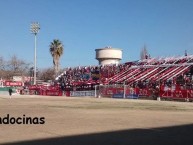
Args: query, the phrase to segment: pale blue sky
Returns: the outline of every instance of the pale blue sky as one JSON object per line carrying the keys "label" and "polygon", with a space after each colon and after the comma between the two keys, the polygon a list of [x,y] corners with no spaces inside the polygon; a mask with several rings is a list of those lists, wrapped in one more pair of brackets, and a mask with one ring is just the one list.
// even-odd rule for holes
{"label": "pale blue sky", "polygon": [[123,58],[122,63],[139,59],[141,49],[145,44],[152,57],[165,56],[174,56],[183,55],[186,49],[189,54],[193,54],[193,0],[0,0],[0,44],[0,56],[4,56],[4,59],[9,59],[10,56],[15,55],[22,59],[33,63],[34,51],[34,37],[30,32],[30,23],[34,21],[39,21],[41,28],[37,40],[37,66],[41,68],[48,67],[52,67],[52,58],[49,52],[49,48],[50,42],[54,39],[60,39],[64,45],[64,54],[61,59],[61,65],[63,68],[73,66],[97,65],[99,63],[95,59],[95,49],[107,46],[111,46],[117,48],[121,48],[123,51]]}

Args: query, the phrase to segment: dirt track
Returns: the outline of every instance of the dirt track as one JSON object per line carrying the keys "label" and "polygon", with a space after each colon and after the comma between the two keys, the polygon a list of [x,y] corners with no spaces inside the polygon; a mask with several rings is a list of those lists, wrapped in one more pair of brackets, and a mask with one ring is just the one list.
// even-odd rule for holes
{"label": "dirt track", "polygon": [[[55,143],[60,144],[88,144],[92,138],[94,142],[91,140],[92,144],[97,144],[111,144],[117,141],[126,140],[121,144],[125,145],[129,142],[127,135],[131,136],[136,133],[136,138],[138,132],[132,133],[130,131],[135,131],[144,130],[138,134],[143,135],[145,131],[150,131],[149,135],[152,133],[151,137],[155,136],[155,138],[166,133],[161,134],[160,130],[166,130],[171,127],[176,128],[188,125],[188,130],[193,131],[192,127],[193,121],[193,103],[183,102],[140,100],[117,99],[91,98],[86,97],[84,98],[55,97],[35,96],[13,96],[10,100],[8,96],[0,96],[0,117],[4,117],[8,114],[13,117],[21,117],[24,115],[30,117],[45,117],[45,124],[34,125],[18,124],[10,125],[0,124],[0,143],[13,143],[20,142],[17,144],[46,144],[55,140]],[[105,143],[106,139],[101,143],[99,140],[103,139],[98,136],[104,137],[111,134],[118,136],[123,133],[122,136],[113,142],[108,142],[109,140]],[[188,138],[192,140],[193,132],[192,132]],[[74,137],[78,142],[69,140]],[[171,139],[176,134],[170,136]],[[134,136],[130,144],[135,139]],[[179,131],[178,131],[175,133],[179,135]],[[137,142],[143,145],[143,142]],[[186,135],[182,131],[182,135]],[[75,138],[79,136],[83,138]],[[57,143],[60,139],[62,141]],[[85,142],[86,138],[88,142]],[[114,137],[111,138],[112,141]],[[159,145],[159,138],[158,143]]]}

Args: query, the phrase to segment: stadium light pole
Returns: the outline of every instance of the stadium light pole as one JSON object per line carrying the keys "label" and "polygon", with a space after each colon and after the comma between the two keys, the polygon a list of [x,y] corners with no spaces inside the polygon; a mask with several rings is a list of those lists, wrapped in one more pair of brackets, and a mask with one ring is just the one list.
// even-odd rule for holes
{"label": "stadium light pole", "polygon": [[40,27],[38,22],[32,22],[31,25],[31,30],[30,28],[32,35],[33,33],[35,37],[34,40],[34,85],[36,85],[36,40],[37,42],[36,38],[37,34],[39,31]]}

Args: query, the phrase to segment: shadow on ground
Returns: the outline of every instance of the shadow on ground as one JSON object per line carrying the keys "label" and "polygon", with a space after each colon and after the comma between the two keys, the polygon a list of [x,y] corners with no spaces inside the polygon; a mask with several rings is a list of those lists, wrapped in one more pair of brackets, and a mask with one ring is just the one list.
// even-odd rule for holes
{"label": "shadow on ground", "polygon": [[48,145],[46,144],[53,145],[61,145],[59,144],[66,145],[183,145],[192,145],[193,143],[193,124],[189,124],[191,125],[176,126],[159,128],[141,129],[137,129],[125,130],[100,133],[81,135],[71,136],[65,137],[51,138],[36,140],[26,141],[14,143],[8,143],[3,145]]}

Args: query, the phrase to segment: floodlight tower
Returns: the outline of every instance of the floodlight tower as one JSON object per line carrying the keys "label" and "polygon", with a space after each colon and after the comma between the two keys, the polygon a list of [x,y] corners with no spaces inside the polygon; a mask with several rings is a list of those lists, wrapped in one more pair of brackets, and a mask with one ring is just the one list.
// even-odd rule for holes
{"label": "floodlight tower", "polygon": [[32,35],[33,33],[35,37],[34,44],[34,85],[36,85],[36,38],[38,31],[39,33],[40,26],[38,22],[32,22],[31,25],[31,30],[30,28]]}

